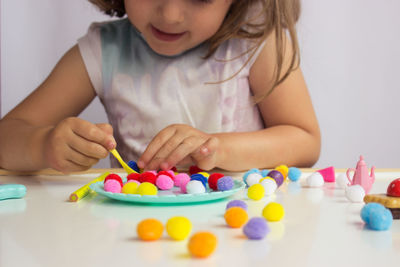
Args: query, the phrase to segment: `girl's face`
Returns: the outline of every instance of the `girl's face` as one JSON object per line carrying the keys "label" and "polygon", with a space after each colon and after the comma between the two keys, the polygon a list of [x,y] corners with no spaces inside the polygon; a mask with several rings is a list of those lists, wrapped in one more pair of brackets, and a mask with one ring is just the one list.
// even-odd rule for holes
{"label": "girl's face", "polygon": [[208,39],[216,33],[223,21],[233,0],[124,0],[126,12],[131,23],[142,33],[148,44],[156,53],[170,56],[179,54],[198,45]]}

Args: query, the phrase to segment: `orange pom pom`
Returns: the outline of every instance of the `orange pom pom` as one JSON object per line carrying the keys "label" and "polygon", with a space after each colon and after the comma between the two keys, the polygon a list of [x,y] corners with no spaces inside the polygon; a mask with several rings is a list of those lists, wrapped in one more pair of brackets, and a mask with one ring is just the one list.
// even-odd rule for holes
{"label": "orange pom pom", "polygon": [[248,215],[246,211],[243,208],[239,207],[232,207],[228,209],[227,209],[224,216],[226,222],[230,227],[235,228],[239,228],[245,224],[248,220]]}
{"label": "orange pom pom", "polygon": [[217,237],[213,234],[209,232],[198,232],[192,236],[189,241],[188,246],[189,251],[192,255],[192,256],[204,258],[207,257],[213,253],[217,245]]}
{"label": "orange pom pom", "polygon": [[162,234],[164,229],[163,225],[159,220],[153,219],[146,219],[142,221],[137,225],[137,233],[140,239],[144,240],[145,241],[152,241],[156,240],[160,238]]}

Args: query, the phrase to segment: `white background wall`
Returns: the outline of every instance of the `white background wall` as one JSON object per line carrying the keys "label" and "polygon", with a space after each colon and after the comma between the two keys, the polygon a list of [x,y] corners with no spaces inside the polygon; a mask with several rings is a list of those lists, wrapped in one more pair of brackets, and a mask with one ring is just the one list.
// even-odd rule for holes
{"label": "white background wall", "polygon": [[[364,155],[368,165],[374,165],[381,168],[400,167],[400,144],[399,140],[400,122],[397,104],[400,99],[400,84],[398,80],[400,73],[400,1],[396,0],[304,0],[302,16],[298,26],[302,57],[302,66],[320,123],[323,141],[321,155],[316,167],[334,166],[338,168],[354,167],[360,154]],[[91,21],[101,21],[109,18],[102,15],[85,0],[1,0],[1,112],[3,116],[42,82],[65,51],[73,45],[79,37],[85,33]],[[96,99],[80,116],[93,122],[107,121],[103,108]],[[103,160],[96,167],[108,167],[108,160]]]}

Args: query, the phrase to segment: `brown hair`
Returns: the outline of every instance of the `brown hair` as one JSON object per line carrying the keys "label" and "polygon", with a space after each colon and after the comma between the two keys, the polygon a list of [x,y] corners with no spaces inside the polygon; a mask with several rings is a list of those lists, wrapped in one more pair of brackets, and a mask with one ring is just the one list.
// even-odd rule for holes
{"label": "brown hair", "polygon": [[[244,38],[258,40],[257,45],[245,53],[251,53],[249,60],[253,56],[257,49],[264,39],[272,33],[275,35],[276,59],[276,66],[274,74],[274,79],[271,88],[263,96],[257,96],[257,102],[270,94],[274,88],[284,81],[289,75],[294,70],[299,66],[299,48],[295,26],[300,14],[300,0],[233,0],[232,4],[219,30],[208,40],[209,48],[205,58],[212,56],[220,44],[232,38]],[[126,14],[123,0],[89,0],[90,2],[99,7],[101,11],[111,16],[123,17]],[[285,47],[286,31],[290,38],[293,51],[288,69],[283,72],[283,63],[285,56]],[[260,7],[259,12],[254,12],[253,16],[249,17],[249,11],[255,6]],[[226,80],[230,80],[236,73]]]}

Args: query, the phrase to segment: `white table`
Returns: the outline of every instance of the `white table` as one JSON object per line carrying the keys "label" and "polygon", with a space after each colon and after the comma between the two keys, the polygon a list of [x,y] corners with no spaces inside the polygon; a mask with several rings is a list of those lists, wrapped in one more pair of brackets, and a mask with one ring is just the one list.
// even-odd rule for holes
{"label": "white table", "polygon": [[[380,232],[366,229],[359,215],[363,203],[351,203],[344,197],[344,190],[335,188],[335,184],[327,184],[322,188],[306,188],[301,185],[308,174],[304,172],[300,183],[287,182],[271,197],[258,201],[248,200],[244,191],[235,195],[234,199],[244,199],[248,204],[250,217],[259,216],[266,203],[272,200],[281,203],[287,213],[281,222],[269,223],[272,232],[262,241],[247,240],[240,229],[232,229],[227,227],[223,218],[226,204],[231,198],[209,204],[169,206],[158,206],[138,205],[116,201],[100,196],[91,195],[77,203],[67,202],[69,194],[98,175],[93,173],[67,176],[38,175],[34,176],[16,176],[12,175],[0,176],[0,183],[14,183],[27,185],[27,194],[24,198],[0,201],[0,267],[47,266],[197,266],[384,266],[400,266],[400,220],[395,220],[390,230]],[[187,241],[172,241],[164,231],[163,239],[152,242],[139,241],[136,234],[136,225],[145,218],[154,217],[165,223],[170,217],[179,215],[188,217],[193,222],[193,232],[204,230],[213,232],[218,238],[218,248],[208,259],[195,259],[190,257],[187,248]],[[377,179],[371,193],[384,193],[391,180],[400,177],[400,172],[376,172]],[[235,178],[241,179],[241,174],[236,174]]]}

